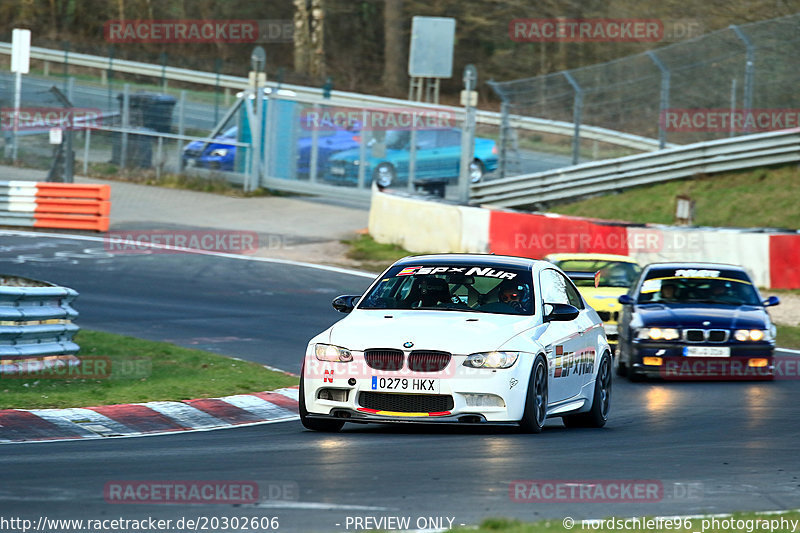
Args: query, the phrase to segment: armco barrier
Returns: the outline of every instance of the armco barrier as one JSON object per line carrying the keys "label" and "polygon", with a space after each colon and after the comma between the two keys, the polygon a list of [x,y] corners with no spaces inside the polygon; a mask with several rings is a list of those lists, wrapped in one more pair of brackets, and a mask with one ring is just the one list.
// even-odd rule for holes
{"label": "armco barrier", "polygon": [[80,347],[71,340],[79,328],[71,322],[78,314],[71,306],[72,301],[79,295],[75,290],[25,278],[0,276],[0,361],[46,356],[75,354]]}
{"label": "armco barrier", "polygon": [[0,183],[0,225],[87,230],[108,232],[110,209],[110,185],[70,184],[42,182],[8,181]]}
{"label": "armco barrier", "polygon": [[742,265],[749,270],[756,284],[765,288],[800,289],[800,233],[774,233],[726,228],[694,228],[633,224],[552,214],[530,213],[463,207],[374,190],[369,225],[370,234],[379,242],[398,244],[413,252],[451,252],[492,253],[541,258],[550,253],[566,252],[614,253],[632,256],[642,265],[654,262],[716,262]]}

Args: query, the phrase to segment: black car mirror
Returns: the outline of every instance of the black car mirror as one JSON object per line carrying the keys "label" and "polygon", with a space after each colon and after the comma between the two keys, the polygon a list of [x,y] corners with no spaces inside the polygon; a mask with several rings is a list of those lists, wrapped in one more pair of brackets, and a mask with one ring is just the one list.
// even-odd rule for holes
{"label": "black car mirror", "polygon": [[634,303],[634,300],[628,295],[626,294],[622,294],[624,295],[619,296],[618,301],[621,304],[626,305],[630,305]]}
{"label": "black car mirror", "polygon": [[359,300],[360,296],[356,295],[342,295],[335,298],[332,302],[333,308],[340,312],[344,313],[348,313],[352,311]]}
{"label": "black car mirror", "polygon": [[550,306],[549,312],[545,315],[544,319],[546,322],[555,321],[570,321],[576,319],[580,311],[575,307],[569,304],[555,303],[546,303],[545,305]]}

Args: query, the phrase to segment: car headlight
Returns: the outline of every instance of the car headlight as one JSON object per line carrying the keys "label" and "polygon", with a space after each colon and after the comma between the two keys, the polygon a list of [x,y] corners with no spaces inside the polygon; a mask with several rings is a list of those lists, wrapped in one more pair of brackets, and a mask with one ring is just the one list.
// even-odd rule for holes
{"label": "car headlight", "polygon": [[734,332],[734,338],[738,341],[743,342],[750,341],[754,341],[756,342],[764,340],[769,340],[770,336],[768,331],[757,329],[748,330],[746,329],[739,329]]}
{"label": "car headlight", "polygon": [[468,356],[462,365],[472,368],[490,368],[494,369],[501,368],[508,368],[514,365],[518,358],[520,352],[493,351],[491,352],[475,353]]}
{"label": "car headlight", "polygon": [[674,328],[662,328],[655,327],[651,328],[642,328],[637,331],[637,339],[660,340],[677,340],[680,336],[680,332]]}
{"label": "car headlight", "polygon": [[353,360],[352,352],[344,348],[332,345],[324,344],[315,344],[315,355],[317,359],[321,361],[342,362],[349,362]]}
{"label": "car headlight", "polygon": [[228,155],[229,149],[222,148],[218,148],[216,149],[215,149],[210,152],[210,156],[215,157],[224,157]]}

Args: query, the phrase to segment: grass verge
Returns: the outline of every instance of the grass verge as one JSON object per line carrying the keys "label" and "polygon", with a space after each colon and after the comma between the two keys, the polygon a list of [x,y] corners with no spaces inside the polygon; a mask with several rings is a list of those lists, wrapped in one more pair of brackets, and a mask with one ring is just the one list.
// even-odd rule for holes
{"label": "grass verge", "polygon": [[[562,519],[547,520],[533,523],[503,518],[492,518],[484,520],[477,528],[453,528],[452,533],[498,533],[573,533],[583,531],[591,533],[598,532],[615,532],[621,529],[620,525],[629,526],[622,529],[627,533],[652,533],[656,531],[668,531],[676,533],[737,533],[743,531],[752,531],[776,533],[796,533],[793,527],[800,518],[800,512],[792,511],[778,514],[761,514],[753,512],[741,513],[734,513],[730,516],[717,515],[713,517],[686,519],[674,518],[667,524],[666,519],[662,519],[660,528],[655,518],[647,517],[654,521],[645,525],[643,518],[611,517],[601,521],[588,521],[584,523],[580,520],[575,520],[572,528],[564,527]],[[654,527],[640,527],[649,524]]]}
{"label": "grass verge", "polygon": [[297,378],[269,370],[258,364],[226,357],[199,350],[185,348],[166,343],[89,330],[80,330],[75,339],[81,347],[79,357],[89,362],[84,376],[74,377],[53,373],[30,374],[23,377],[10,377],[0,374],[0,408],[61,408],[167,400],[178,400],[229,395],[270,390],[297,385]]}
{"label": "grass verge", "polygon": [[552,206],[551,211],[562,214],[628,221],[639,223],[674,223],[676,196],[687,195],[695,201],[695,213],[694,224],[702,226],[752,227],[800,228],[800,214],[796,200],[800,193],[800,168],[796,164],[787,166],[718,174],[711,176],[701,175],[691,179],[675,180],[654,185],[632,188],[619,193],[590,198],[577,202]]}
{"label": "grass verge", "polygon": [[796,326],[782,325],[777,325],[776,344],[779,348],[800,349],[800,327]]}
{"label": "grass verge", "polygon": [[381,272],[397,260],[404,257],[415,254],[397,245],[379,243],[367,234],[363,234],[354,239],[340,241],[344,244],[348,245],[350,248],[346,254],[348,258],[360,262],[358,268],[369,271],[377,272]]}

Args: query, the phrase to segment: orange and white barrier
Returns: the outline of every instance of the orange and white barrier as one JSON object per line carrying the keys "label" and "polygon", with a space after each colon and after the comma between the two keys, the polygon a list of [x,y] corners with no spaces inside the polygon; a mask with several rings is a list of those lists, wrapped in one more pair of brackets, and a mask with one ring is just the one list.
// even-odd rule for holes
{"label": "orange and white barrier", "polygon": [[87,230],[102,232],[108,231],[110,210],[110,185],[72,184],[41,182],[14,181],[0,182],[0,226],[21,226],[39,228],[49,228]]}
{"label": "orange and white barrier", "polygon": [[379,242],[400,244],[411,252],[471,252],[505,254],[539,259],[550,253],[565,252],[612,253],[632,256],[642,265],[654,262],[712,262],[742,265],[749,270],[756,284],[762,287],[792,289],[800,288],[800,232],[769,232],[727,228],[695,228],[634,224],[545,213],[526,213],[487,208],[461,207],[383,192],[374,191],[370,215],[370,234]]}

